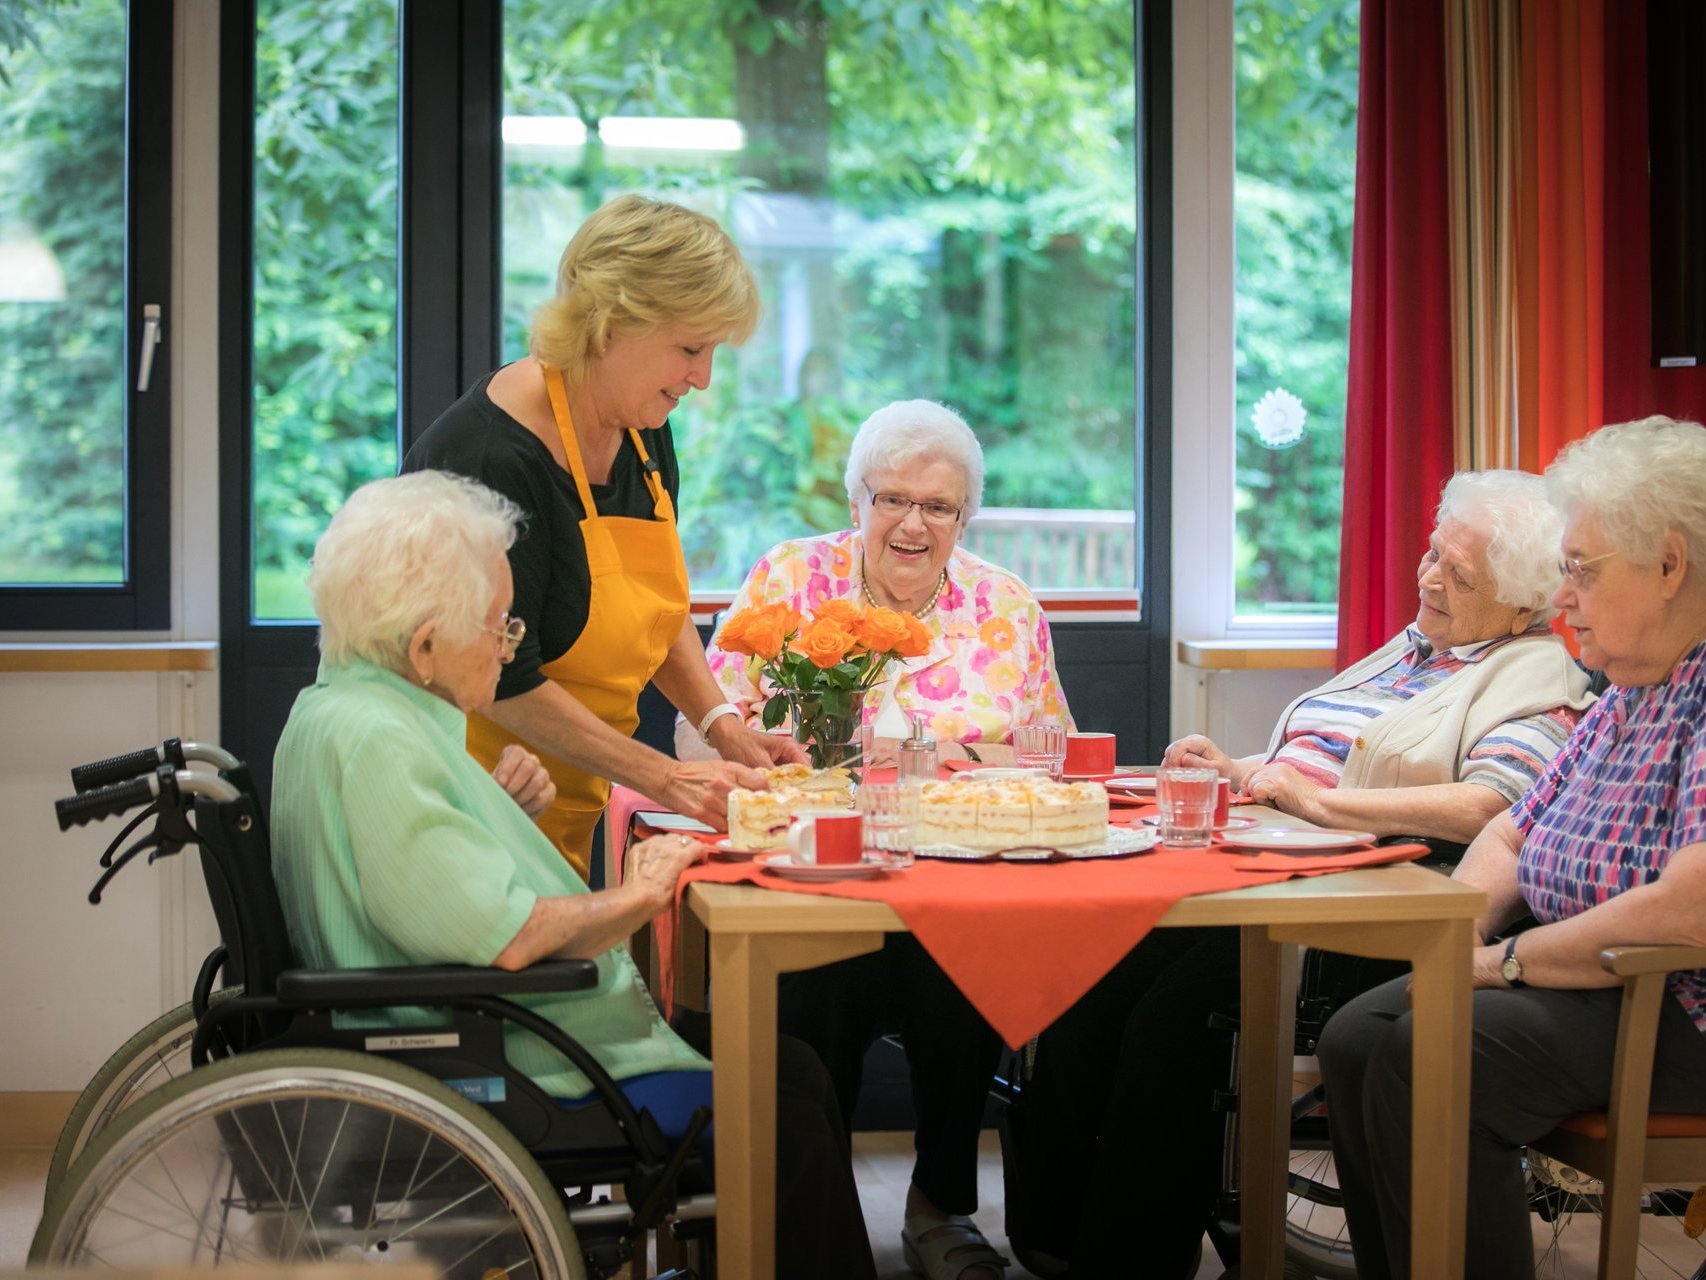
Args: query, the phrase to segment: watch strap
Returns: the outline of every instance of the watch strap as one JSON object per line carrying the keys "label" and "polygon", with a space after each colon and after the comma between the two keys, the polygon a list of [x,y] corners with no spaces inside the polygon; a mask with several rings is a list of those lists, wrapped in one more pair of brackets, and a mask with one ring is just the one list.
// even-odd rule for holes
{"label": "watch strap", "polygon": [[1517,935],[1513,935],[1507,941],[1500,972],[1512,989],[1519,989],[1527,985],[1522,978],[1522,965],[1515,955]]}

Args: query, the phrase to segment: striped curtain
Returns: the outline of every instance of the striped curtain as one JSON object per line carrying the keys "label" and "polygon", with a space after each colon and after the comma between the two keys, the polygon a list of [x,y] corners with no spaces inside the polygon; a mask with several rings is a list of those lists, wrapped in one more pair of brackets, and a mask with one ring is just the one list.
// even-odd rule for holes
{"label": "striped curtain", "polygon": [[[1706,419],[1706,369],[1654,369],[1651,354],[1645,4],[1619,0],[1363,0],[1358,160],[1338,656],[1341,667],[1367,654],[1413,614],[1414,592],[1408,581],[1379,581],[1399,573],[1401,541],[1418,555],[1443,477],[1435,460],[1445,450],[1445,471],[1510,466],[1542,470],[1564,445],[1605,423],[1658,413]],[[1431,139],[1444,129],[1443,173],[1434,165]],[[1416,271],[1415,262],[1444,269],[1443,285]],[[1434,255],[1435,230],[1449,247],[1444,264]],[[1440,373],[1449,383],[1448,405],[1437,404]],[[1443,289],[1449,325],[1434,323]],[[1412,262],[1404,269],[1392,246],[1408,249]],[[1446,194],[1442,205],[1427,188],[1437,181]]]}

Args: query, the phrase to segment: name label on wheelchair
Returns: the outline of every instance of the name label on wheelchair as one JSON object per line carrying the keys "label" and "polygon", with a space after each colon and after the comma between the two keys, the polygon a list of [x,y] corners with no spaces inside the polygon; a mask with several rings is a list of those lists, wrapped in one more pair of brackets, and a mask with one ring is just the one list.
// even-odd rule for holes
{"label": "name label on wheelchair", "polygon": [[460,1037],[457,1032],[436,1034],[368,1036],[364,1042],[368,1052],[377,1052],[460,1047]]}

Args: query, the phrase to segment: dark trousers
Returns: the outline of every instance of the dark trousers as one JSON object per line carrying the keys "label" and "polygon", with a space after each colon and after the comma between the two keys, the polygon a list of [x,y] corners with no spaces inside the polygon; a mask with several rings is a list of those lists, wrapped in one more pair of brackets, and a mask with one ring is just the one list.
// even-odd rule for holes
{"label": "dark trousers", "polygon": [[916,1120],[913,1182],[942,1212],[970,1214],[977,1206],[976,1170],[977,1146],[984,1106],[1001,1050],[1000,1039],[911,934],[888,934],[881,950],[811,970],[781,975],[779,987],[779,1029],[813,1047],[834,1081],[844,1123],[848,1124],[860,1090],[865,1054],[880,1035],[898,1030],[906,1053]]}
{"label": "dark trousers", "polygon": [[[1609,1098],[1621,989],[1555,990],[1529,987],[1520,990],[1488,989],[1474,991],[1465,1280],[1517,1280],[1534,1275],[1534,1258],[1520,1150],[1574,1113],[1604,1109]],[[1330,1135],[1360,1280],[1409,1277],[1412,1023],[1402,979],[1378,987],[1347,1004],[1328,1022],[1317,1051],[1327,1092]],[[1651,1102],[1654,1110],[1706,1113],[1706,1039],[1675,1000],[1667,997],[1661,1010]]]}
{"label": "dark trousers", "polygon": [[1023,1090],[1019,1159],[1008,1194],[1008,1230],[1014,1242],[1071,1259],[1074,1276],[1188,1277],[1219,1189],[1225,1117],[1213,1108],[1214,1092],[1228,1084],[1230,1036],[1209,1026],[1211,1012],[1236,1009],[1239,989],[1239,933],[1233,929],[1168,929],[1154,930],[1039,1039],[1033,1071]]}
{"label": "dark trousers", "polygon": [[[850,1146],[834,1088],[822,1064],[809,1047],[785,1035],[779,1038],[777,1084],[776,1274],[780,1280],[876,1280],[876,1269],[852,1172]],[[671,1025],[696,1051],[710,1054],[710,1018],[692,1011],[680,1010]]]}

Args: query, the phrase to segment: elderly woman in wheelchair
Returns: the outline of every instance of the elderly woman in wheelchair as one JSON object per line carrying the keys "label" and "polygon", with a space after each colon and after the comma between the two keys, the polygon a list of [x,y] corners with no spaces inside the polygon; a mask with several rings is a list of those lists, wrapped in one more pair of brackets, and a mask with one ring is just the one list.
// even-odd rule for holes
{"label": "elderly woman in wheelchair", "polygon": [[[271,867],[257,804],[229,785],[180,772],[217,915],[245,987],[242,994],[202,1005],[194,1070],[130,1108],[90,1143],[50,1198],[33,1258],[135,1265],[289,1259],[395,1262],[422,1258],[450,1277],[610,1275],[676,1205],[678,1188],[709,1182],[701,1142],[710,1114],[704,1019],[676,1034],[650,1002],[622,940],[670,904],[680,873],[700,855],[695,841],[665,836],[632,845],[621,885],[592,893],[526,815],[525,761],[508,790],[465,753],[465,714],[489,700],[522,626],[510,616],[509,548],[520,514],[507,500],[471,481],[427,471],[367,485],[349,499],[317,546],[311,583],[321,623],[322,668],[295,704],[275,757]],[[779,1056],[777,1275],[875,1278],[833,1087],[809,1049],[784,1041]],[[628,1206],[595,1199],[594,1187],[623,1185]]]}
{"label": "elderly woman in wheelchair", "polygon": [[[1607,1108],[1622,995],[1600,957],[1612,945],[1706,944],[1706,553],[1706,427],[1652,418],[1601,429],[1568,448],[1546,475],[1548,487],[1564,514],[1562,581],[1554,600],[1578,638],[1584,663],[1604,672],[1613,685],[1526,795],[1478,836],[1454,874],[1489,895],[1475,951],[1466,1276],[1504,1279],[1534,1275],[1521,1152],[1571,1115]],[[1358,996],[1329,1021],[1318,1050],[1328,1101],[1330,1131],[1359,1278],[1408,1275],[1410,1021],[1403,979]],[[1706,1114],[1706,970],[1672,973],[1659,1016],[1650,1103],[1658,1111]],[[1525,913],[1540,923],[1524,932],[1494,936]]]}
{"label": "elderly woman in wheelchair", "polygon": [[[1236,760],[1203,736],[1186,737],[1168,747],[1165,763],[1214,767],[1253,798],[1321,825],[1463,842],[1516,799],[1557,752],[1591,698],[1586,677],[1548,626],[1560,521],[1534,474],[1496,471],[1457,474],[1444,489],[1435,530],[1417,568],[1417,619],[1379,652],[1295,701],[1282,716],[1267,752]],[[1237,1008],[1239,951],[1236,930],[1155,930],[1040,1038],[1028,1086],[1008,1207],[1012,1246],[1038,1271],[1096,1276],[1119,1273],[1141,1249],[1147,1276],[1188,1277],[1222,1187],[1219,1092],[1226,1087],[1227,1037],[1211,1026],[1210,1014]],[[1147,1148],[1175,1153],[1168,1178],[1153,1182],[1130,1153]]]}

